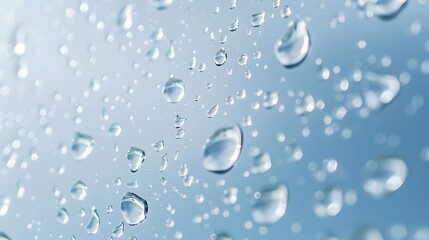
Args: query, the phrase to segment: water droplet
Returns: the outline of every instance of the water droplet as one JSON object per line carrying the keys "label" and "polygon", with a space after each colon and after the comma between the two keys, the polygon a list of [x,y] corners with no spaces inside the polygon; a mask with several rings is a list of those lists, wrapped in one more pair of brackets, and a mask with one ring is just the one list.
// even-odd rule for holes
{"label": "water droplet", "polygon": [[381,232],[377,228],[368,226],[362,226],[357,228],[353,231],[348,239],[353,240],[384,240],[384,238]]}
{"label": "water droplet", "polygon": [[381,157],[374,160],[370,160],[366,165],[366,172],[367,176],[364,185],[364,190],[375,197],[382,197],[387,195],[398,190],[402,186],[406,179],[408,174],[408,168],[405,162],[402,158],[396,157]]}
{"label": "water droplet", "polygon": [[131,29],[133,22],[133,5],[131,4],[127,4],[121,11],[119,15],[118,23],[121,29],[122,28],[123,30],[127,30]]}
{"label": "water droplet", "polygon": [[270,169],[272,165],[272,163],[271,158],[269,153],[263,153],[254,157],[251,163],[251,167],[250,169],[251,173],[255,174],[259,174],[264,173]]}
{"label": "water droplet", "polygon": [[163,140],[161,140],[157,142],[154,144],[155,151],[156,151],[158,152],[163,150],[165,146],[165,144]]}
{"label": "water droplet", "polygon": [[87,193],[87,186],[84,182],[80,181],[79,181],[75,183],[70,190],[72,197],[77,200],[82,200],[86,197]]}
{"label": "water droplet", "polygon": [[340,188],[336,186],[331,186],[333,187],[329,187],[323,191],[317,191],[315,195],[316,201],[317,201],[314,206],[314,210],[316,214],[320,217],[325,217],[336,216],[340,211],[342,207],[343,201],[342,192],[341,188]]}
{"label": "water droplet", "polygon": [[71,149],[76,160],[83,160],[87,158],[91,153],[93,149],[94,140],[91,136],[87,135],[78,132],[75,134],[75,138],[73,143]]}
{"label": "water droplet", "polygon": [[176,54],[175,53],[175,49],[172,42],[171,41],[170,46],[165,55],[168,60],[170,60],[174,59]]}
{"label": "water droplet", "polygon": [[218,234],[214,234],[214,238],[210,238],[212,239],[219,240],[233,240],[233,239],[229,234],[225,233],[216,233]]}
{"label": "water droplet", "polygon": [[145,159],[145,152],[141,149],[134,147],[130,147],[127,154],[127,158],[129,162],[130,171],[134,173],[138,171]]}
{"label": "water droplet", "polygon": [[161,156],[161,165],[159,171],[162,172],[166,170],[168,163],[168,159],[167,154],[165,154]]}
{"label": "water droplet", "polygon": [[163,10],[169,7],[173,2],[173,0],[151,0],[153,6],[157,8],[159,10]]}
{"label": "water droplet", "polygon": [[236,203],[238,199],[238,189],[236,188],[228,188],[230,189],[225,189],[223,193],[223,203],[227,205],[231,205]]}
{"label": "water droplet", "polygon": [[160,54],[160,51],[158,47],[153,47],[149,49],[146,53],[146,57],[151,61],[158,59]]}
{"label": "water droplet", "polygon": [[198,67],[198,71],[200,72],[204,72],[206,68],[206,64],[205,63],[201,63]]}
{"label": "water droplet", "polygon": [[175,103],[180,102],[183,98],[185,93],[184,92],[184,82],[182,79],[170,78],[166,83],[163,89],[163,92],[165,97],[167,101],[171,103]]}
{"label": "water droplet", "polygon": [[400,82],[395,76],[386,74],[379,74],[371,72],[366,72],[364,76],[366,80],[368,80],[369,85],[369,89],[364,92],[364,98],[366,106],[370,109],[373,110],[379,109],[393,101],[398,94],[400,90]]}
{"label": "water droplet", "polygon": [[24,54],[26,50],[27,47],[26,42],[26,35],[27,35],[26,31],[23,26],[18,26],[15,32],[14,46],[13,51],[15,55],[20,56]]}
{"label": "water droplet", "polygon": [[87,233],[93,235],[97,233],[99,229],[100,223],[100,219],[96,209],[93,209],[92,211],[92,215],[90,220],[86,227],[86,229]]}
{"label": "water droplet", "polygon": [[230,24],[229,29],[231,32],[236,31],[239,27],[239,19],[237,18]]}
{"label": "water droplet", "polygon": [[185,134],[185,129],[178,129],[175,135],[176,140],[177,139],[181,139]]}
{"label": "water droplet", "polygon": [[209,171],[217,173],[224,173],[229,171],[234,165],[238,159],[240,155],[242,147],[242,129],[237,125],[233,126],[219,129],[211,136],[207,145],[205,149],[204,148],[203,166]]}
{"label": "water droplet", "polygon": [[185,163],[180,165],[178,173],[179,177],[184,177],[188,175],[188,171],[187,164]]}
{"label": "water droplet", "polygon": [[238,64],[241,66],[245,66],[247,64],[248,58],[247,54],[241,54],[239,58],[238,59]]}
{"label": "water droplet", "polygon": [[113,212],[113,206],[112,205],[108,205],[106,208],[106,212],[109,213],[109,214]]}
{"label": "water droplet", "polygon": [[222,48],[218,50],[214,58],[214,61],[217,66],[222,66],[227,60],[227,54],[224,48]]}
{"label": "water droplet", "polygon": [[212,118],[218,113],[219,109],[219,104],[216,104],[207,111],[207,116],[208,118]]}
{"label": "water droplet", "polygon": [[259,224],[267,225],[269,224],[273,224],[277,222],[282,218],[286,211],[288,202],[288,188],[284,185],[279,185],[272,188],[267,188],[260,192],[260,198],[257,199],[253,207],[252,212],[252,216],[255,222]]}
{"label": "water droplet", "polygon": [[315,109],[316,105],[315,101],[312,95],[308,95],[303,98],[304,99],[299,99],[296,106],[295,107],[295,113],[300,116],[302,116],[306,115],[310,113]]}
{"label": "water droplet", "polygon": [[188,68],[189,70],[193,70],[195,68],[196,64],[196,58],[194,57],[193,56],[190,62],[189,61]]}
{"label": "water droplet", "polygon": [[112,236],[116,238],[118,238],[122,237],[122,236],[124,232],[124,223],[122,220],[121,223],[113,229]]}
{"label": "water droplet", "polygon": [[129,192],[123,196],[121,203],[121,209],[123,217],[128,224],[132,226],[140,223],[147,218],[148,209],[148,205],[146,201],[139,196],[133,193]]}
{"label": "water droplet", "polygon": [[254,27],[258,27],[264,23],[265,19],[265,12],[261,12],[259,13],[253,14],[251,18],[251,25]]}
{"label": "water droplet", "polygon": [[69,220],[69,216],[67,210],[65,208],[61,208],[58,212],[57,214],[57,218],[59,222],[59,223],[64,224],[66,224]]}
{"label": "water droplet", "polygon": [[385,19],[390,19],[395,17],[405,5],[407,1],[408,0],[365,0],[367,9],[368,12],[374,14],[379,17]]}
{"label": "water droplet", "polygon": [[283,18],[289,18],[287,17],[291,16],[292,12],[291,8],[289,7],[291,6],[285,5],[281,11],[280,12],[280,16]]}
{"label": "water droplet", "polygon": [[266,92],[263,97],[264,100],[263,104],[262,104],[265,109],[270,109],[276,106],[279,100],[278,92],[274,91],[275,92]]}
{"label": "water droplet", "polygon": [[164,32],[162,28],[157,28],[151,35],[150,37],[151,41],[155,41],[156,42],[161,41],[164,37]]}
{"label": "water droplet", "polygon": [[182,127],[186,121],[186,118],[185,117],[181,117],[178,115],[176,115],[175,123],[175,127],[178,128]]}
{"label": "water droplet", "polygon": [[115,136],[119,136],[121,134],[122,130],[122,128],[120,124],[114,123],[109,127],[109,131],[108,129],[110,135]]}
{"label": "water droplet", "polygon": [[11,238],[10,237],[5,234],[7,233],[1,232],[0,233],[0,240],[11,240]]}
{"label": "water droplet", "polygon": [[237,5],[237,0],[231,0],[229,5],[229,9],[234,9]]}
{"label": "water droplet", "polygon": [[287,68],[291,68],[296,66],[304,60],[308,53],[310,48],[310,37],[307,29],[306,22],[302,20],[298,20],[290,27],[286,34],[276,41],[274,45],[274,51],[275,55],[280,63]]}

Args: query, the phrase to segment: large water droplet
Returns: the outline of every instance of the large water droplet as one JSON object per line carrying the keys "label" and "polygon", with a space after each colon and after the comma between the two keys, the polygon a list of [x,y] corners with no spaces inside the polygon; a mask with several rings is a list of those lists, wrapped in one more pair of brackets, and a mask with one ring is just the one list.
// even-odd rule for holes
{"label": "large water droplet", "polygon": [[80,181],[79,181],[75,183],[70,190],[72,197],[77,200],[82,200],[86,197],[87,193],[87,186],[84,182]]}
{"label": "large water droplet", "polygon": [[260,192],[260,198],[256,200],[256,202],[253,207],[252,212],[252,216],[255,222],[262,224],[273,224],[277,222],[282,218],[286,211],[288,202],[288,188],[284,185],[280,185],[272,188],[267,188]]}
{"label": "large water droplet", "polygon": [[146,201],[142,198],[134,193],[129,192],[123,196],[121,203],[121,209],[123,217],[128,224],[131,225],[136,225],[140,223],[144,220],[146,219],[148,211],[148,205]]}
{"label": "large water droplet", "polygon": [[92,211],[92,215],[90,220],[86,227],[86,229],[87,233],[93,235],[97,233],[99,229],[100,223],[100,219],[96,209],[93,209]]}
{"label": "large water droplet", "polygon": [[366,165],[366,172],[367,176],[364,185],[364,190],[375,197],[382,197],[387,195],[398,190],[402,186],[406,179],[408,174],[408,168],[405,162],[402,158],[396,157],[382,157],[375,160],[370,160]]}
{"label": "large water droplet", "polygon": [[94,140],[91,136],[87,135],[78,132],[75,134],[75,138],[71,148],[73,155],[76,160],[83,160],[87,158],[91,153],[93,149]]}
{"label": "large water droplet", "polygon": [[366,72],[364,76],[365,76],[366,81],[367,79],[369,84],[368,89],[364,93],[364,98],[366,106],[370,109],[373,110],[379,109],[393,101],[398,94],[400,90],[400,82],[395,76],[386,74],[379,74],[371,72]]}
{"label": "large water droplet", "polygon": [[306,22],[302,20],[298,20],[290,27],[286,34],[276,41],[274,45],[274,51],[275,55],[280,63],[286,67],[289,68],[296,66],[304,60],[308,53],[310,48],[310,37],[307,29]]}
{"label": "large water droplet", "polygon": [[124,232],[124,223],[122,220],[121,223],[113,229],[112,236],[116,238],[118,238],[122,237],[122,236]]}
{"label": "large water droplet", "polygon": [[219,49],[215,55],[214,60],[214,61],[217,66],[222,66],[227,60],[227,54],[224,48],[220,48],[222,49]]}
{"label": "large water droplet", "polygon": [[132,27],[133,21],[132,17],[133,11],[133,5],[131,4],[127,4],[121,11],[119,16],[118,23],[120,27],[124,30],[128,30]]}
{"label": "large water droplet", "polygon": [[384,19],[390,19],[396,16],[405,5],[407,1],[408,0],[366,0],[366,5],[368,13],[372,13],[377,16]]}
{"label": "large water droplet", "polygon": [[180,102],[183,98],[185,93],[184,92],[184,82],[182,79],[170,78],[166,83],[163,89],[163,92],[165,97],[167,101],[171,103],[175,103]]}
{"label": "large water droplet", "polygon": [[251,25],[254,27],[258,27],[264,23],[265,19],[265,12],[261,12],[259,13],[253,14],[251,18]]}
{"label": "large water droplet", "polygon": [[251,173],[255,174],[259,174],[264,173],[270,169],[272,165],[272,163],[271,158],[269,153],[263,153],[254,157],[251,163],[251,167],[250,169]]}
{"label": "large water droplet", "polygon": [[320,217],[325,217],[336,216],[340,211],[342,207],[343,201],[342,192],[341,188],[340,188],[336,186],[333,186],[328,188],[323,191],[317,191],[315,195],[316,201],[317,201],[314,206],[314,210],[316,214]]}
{"label": "large water droplet", "polygon": [[127,158],[129,162],[130,171],[134,173],[137,172],[140,168],[145,159],[145,152],[141,149],[134,147],[130,147],[127,154]]}
{"label": "large water droplet", "polygon": [[66,224],[69,220],[69,215],[66,209],[65,208],[61,208],[58,212],[57,214],[57,218],[59,222],[59,223],[64,224]]}
{"label": "large water droplet", "polygon": [[203,166],[209,171],[217,173],[223,173],[229,171],[234,165],[238,159],[240,155],[242,147],[242,131],[238,125],[235,125],[231,127],[222,128],[218,130],[211,136],[207,145],[205,149],[204,148]]}

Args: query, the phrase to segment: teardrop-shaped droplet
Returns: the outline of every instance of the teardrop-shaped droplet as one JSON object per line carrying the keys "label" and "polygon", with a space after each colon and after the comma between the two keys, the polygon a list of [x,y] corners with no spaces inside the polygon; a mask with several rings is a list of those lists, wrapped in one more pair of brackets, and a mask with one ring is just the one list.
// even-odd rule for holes
{"label": "teardrop-shaped droplet", "polygon": [[167,154],[165,154],[161,156],[161,165],[159,171],[161,172],[165,171],[168,165],[168,159]]}
{"label": "teardrop-shaped droplet", "polygon": [[140,223],[147,218],[148,210],[148,205],[146,201],[142,198],[134,193],[129,192],[123,196],[121,203],[121,207],[122,215],[127,224],[132,225],[136,225]]}
{"label": "teardrop-shaped droplet", "polygon": [[151,0],[153,6],[157,8],[159,10],[163,10],[169,7],[173,2],[173,0]]}
{"label": "teardrop-shaped droplet", "polygon": [[290,7],[291,6],[285,5],[281,11],[280,12],[280,16],[283,18],[288,18],[292,13],[292,11]]}
{"label": "teardrop-shaped droplet", "polygon": [[350,240],[384,240],[383,234],[382,234],[380,230],[374,227],[368,226],[360,226],[362,227],[358,227],[355,229],[353,231],[347,239]]}
{"label": "teardrop-shaped droplet", "polygon": [[188,65],[188,69],[191,70],[195,69],[196,65],[196,57],[192,57],[192,58],[189,63]]}
{"label": "teardrop-shaped droplet", "polygon": [[217,66],[222,66],[227,60],[227,54],[224,48],[220,48],[222,49],[219,49],[215,55],[214,60],[214,61]]}
{"label": "teardrop-shaped droplet", "polygon": [[237,125],[233,125],[235,126],[218,129],[210,138],[204,151],[203,162],[203,166],[209,171],[217,173],[224,173],[230,170],[234,165],[238,159],[240,155],[242,147],[242,129]]}
{"label": "teardrop-shaped droplet", "polygon": [[127,30],[131,29],[133,22],[133,5],[131,4],[127,4],[121,11],[119,15],[118,23],[121,29],[122,28],[123,30]]}
{"label": "teardrop-shaped droplet", "polygon": [[151,61],[158,59],[160,54],[160,51],[158,47],[153,47],[149,49],[146,53],[146,57]]}
{"label": "teardrop-shaped droplet", "polygon": [[247,63],[248,59],[248,55],[246,54],[241,54],[239,58],[238,59],[238,64],[241,66],[245,66]]}
{"label": "teardrop-shaped droplet", "polygon": [[130,147],[127,154],[127,158],[129,162],[129,166],[132,173],[137,172],[140,168],[145,159],[145,152],[141,149],[134,147]]}
{"label": "teardrop-shaped droplet", "polygon": [[8,196],[0,196],[0,216],[5,216],[7,213],[8,212],[11,201],[10,197]]}
{"label": "teardrop-shaped droplet", "polygon": [[272,92],[266,92],[263,97],[263,104],[262,104],[265,109],[270,109],[274,107],[278,104],[279,99],[278,92],[276,91]]}
{"label": "teardrop-shaped droplet", "polygon": [[137,180],[135,180],[126,184],[127,187],[133,189],[138,188],[139,185]]}
{"label": "teardrop-shaped droplet", "polygon": [[182,79],[170,78],[166,83],[163,89],[163,92],[165,97],[167,101],[171,103],[175,103],[180,102],[183,98],[185,94],[184,91],[184,82]]}
{"label": "teardrop-shaped droplet", "polygon": [[0,232],[0,240],[11,240],[11,238],[5,233],[4,232]]}
{"label": "teardrop-shaped droplet", "polygon": [[154,144],[155,151],[156,151],[158,152],[163,150],[165,146],[165,144],[163,140],[161,140],[157,142]]}
{"label": "teardrop-shaped droplet", "polygon": [[57,218],[59,222],[59,223],[64,224],[66,224],[69,220],[69,215],[66,209],[65,208],[61,208],[58,212],[57,214]]}
{"label": "teardrop-shaped droplet", "polygon": [[276,41],[274,45],[274,51],[275,55],[280,63],[285,67],[290,68],[296,66],[302,62],[306,57],[309,51],[310,47],[310,37],[307,28],[305,20],[298,20],[290,27],[286,34]]}
{"label": "teardrop-shaped droplet", "polygon": [[390,19],[395,17],[407,3],[407,0],[365,0],[368,13],[372,13],[377,16],[384,19]]}
{"label": "teardrop-shaped droplet", "polygon": [[201,63],[198,67],[198,71],[200,72],[204,72],[206,68],[206,64],[205,63]]}
{"label": "teardrop-shaped droplet", "polygon": [[83,160],[87,158],[91,153],[93,149],[94,140],[91,136],[87,135],[78,132],[75,134],[75,138],[71,148],[73,155],[76,160]]}
{"label": "teardrop-shaped droplet", "polygon": [[109,130],[108,130],[110,135],[115,136],[119,136],[121,134],[122,130],[122,129],[121,125],[117,123],[113,123],[109,128]]}
{"label": "teardrop-shaped droplet", "polygon": [[186,118],[185,117],[181,117],[178,115],[176,115],[175,123],[175,127],[178,128],[182,127],[186,121]]}
{"label": "teardrop-shaped droplet", "polygon": [[371,72],[366,72],[364,76],[366,80],[367,80],[369,84],[368,89],[364,93],[364,97],[365,103],[368,108],[372,110],[380,109],[388,104],[393,101],[398,94],[400,90],[400,82],[395,76],[386,74],[379,74]]}
{"label": "teardrop-shaped droplet", "polygon": [[212,118],[218,113],[219,109],[219,104],[216,104],[207,111],[207,116],[208,118]]}
{"label": "teardrop-shaped droplet", "polygon": [[229,9],[233,9],[236,8],[237,4],[237,0],[230,0]]}
{"label": "teardrop-shaped droplet", "polygon": [[116,226],[112,232],[112,236],[116,238],[118,238],[122,237],[122,236],[124,232],[124,223],[122,220],[121,223],[117,226]]}
{"label": "teardrop-shaped droplet", "polygon": [[96,209],[93,209],[92,211],[92,215],[90,220],[86,227],[86,229],[87,233],[93,235],[97,233],[99,229],[100,223],[100,219]]}
{"label": "teardrop-shaped droplet", "polygon": [[80,181],[79,181],[75,183],[70,190],[70,192],[73,198],[77,200],[82,200],[86,197],[87,193],[87,186],[84,182]]}
{"label": "teardrop-shaped droplet", "polygon": [[164,37],[164,32],[162,28],[157,28],[151,35],[150,37],[151,41],[155,41],[156,42],[161,41]]}
{"label": "teardrop-shaped droplet", "polygon": [[308,95],[303,98],[298,100],[297,104],[295,107],[295,113],[300,116],[303,116],[308,114],[314,111],[316,104],[314,99],[312,95]]}
{"label": "teardrop-shaped droplet", "polygon": [[336,216],[340,211],[342,207],[343,203],[342,189],[336,186],[332,186],[322,191],[317,191],[315,195],[316,201],[315,205],[314,206],[314,211],[318,217],[327,217]]}
{"label": "teardrop-shaped droplet", "polygon": [[256,174],[261,174],[266,172],[271,168],[272,164],[271,158],[269,153],[262,153],[254,157],[251,163],[251,167],[250,169],[251,173]]}
{"label": "teardrop-shaped droplet", "polygon": [[272,188],[267,188],[260,192],[260,197],[258,198],[253,206],[252,212],[252,216],[255,222],[259,224],[267,225],[276,223],[282,218],[286,211],[288,203],[288,188],[284,185],[280,185]]}
{"label": "teardrop-shaped droplet", "polygon": [[370,160],[366,165],[366,173],[367,177],[364,183],[364,190],[375,197],[382,197],[394,192],[398,190],[402,186],[406,179],[408,174],[408,168],[405,162],[402,158],[398,157],[381,157],[374,160]]}
{"label": "teardrop-shaped droplet", "polygon": [[239,27],[239,19],[237,18],[230,24],[229,29],[231,32],[236,31]]}
{"label": "teardrop-shaped droplet", "polygon": [[185,129],[178,129],[175,135],[176,140],[177,139],[181,139],[185,134]]}
{"label": "teardrop-shaped droplet", "polygon": [[264,23],[265,21],[265,12],[261,12],[259,13],[253,14],[251,18],[251,25],[254,27],[258,27]]}
{"label": "teardrop-shaped droplet", "polygon": [[178,175],[180,177],[184,177],[188,175],[188,171],[187,164],[185,163],[183,164],[181,164],[179,168]]}
{"label": "teardrop-shaped droplet", "polygon": [[171,44],[170,42],[170,46],[167,51],[165,55],[168,60],[170,60],[174,59],[176,54],[175,53],[175,49],[172,42]]}

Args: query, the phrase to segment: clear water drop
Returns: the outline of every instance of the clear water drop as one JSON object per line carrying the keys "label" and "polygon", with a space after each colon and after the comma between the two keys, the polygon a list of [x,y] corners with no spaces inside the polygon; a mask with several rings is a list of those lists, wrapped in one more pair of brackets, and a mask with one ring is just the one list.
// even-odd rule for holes
{"label": "clear water drop", "polygon": [[131,172],[136,173],[140,168],[145,159],[145,153],[142,149],[134,147],[130,147],[127,154],[127,158],[129,162],[129,165]]}
{"label": "clear water drop", "polygon": [[159,48],[157,47],[153,47],[151,48],[146,52],[146,56],[150,61],[157,60],[159,58],[160,52]]}
{"label": "clear water drop", "polygon": [[130,30],[132,26],[133,22],[133,5],[131,4],[127,4],[121,11],[119,15],[118,23],[121,29],[126,30]]}
{"label": "clear water drop", "polygon": [[159,171],[161,172],[165,171],[168,165],[168,159],[167,154],[165,154],[161,156],[161,165]]}
{"label": "clear water drop", "polygon": [[79,181],[75,183],[70,190],[71,195],[73,199],[78,200],[82,200],[86,197],[87,193],[87,186],[84,182],[80,181]]}
{"label": "clear water drop", "polygon": [[94,140],[91,136],[87,135],[78,132],[75,134],[75,138],[72,145],[71,149],[73,153],[74,158],[77,160],[83,160],[87,158],[91,153],[93,149]]}
{"label": "clear water drop", "polygon": [[387,195],[396,191],[403,185],[407,178],[408,173],[408,169],[407,165],[403,159],[399,157],[381,157],[374,160],[368,161],[366,165],[366,179],[364,183],[364,187],[365,191],[375,197],[382,197]]}
{"label": "clear water drop", "polygon": [[171,103],[175,103],[180,102],[183,98],[185,94],[184,89],[185,91],[184,82],[182,79],[170,78],[166,83],[163,89],[163,92],[165,97],[167,101]]}
{"label": "clear water drop", "polygon": [[184,164],[181,164],[179,168],[178,175],[180,177],[186,177],[188,174],[188,168],[186,163],[182,163]]}
{"label": "clear water drop", "polygon": [[8,196],[0,196],[0,216],[5,216],[7,213],[8,212],[11,201],[10,197]]}
{"label": "clear water drop", "polygon": [[256,223],[266,225],[273,224],[279,221],[284,215],[286,211],[288,203],[288,188],[284,185],[278,185],[278,186],[270,188],[265,189],[260,192],[260,198],[256,200],[255,204],[253,205],[252,214],[253,218]]}
{"label": "clear water drop", "polygon": [[274,107],[278,104],[279,98],[278,92],[276,91],[272,92],[266,92],[263,97],[263,101],[264,100],[262,104],[265,109],[270,109]]}
{"label": "clear water drop", "polygon": [[87,234],[94,235],[98,232],[100,224],[100,218],[98,214],[96,209],[93,209],[92,211],[92,215],[90,220],[86,227]]}
{"label": "clear water drop", "polygon": [[192,57],[192,58],[189,63],[188,65],[188,69],[191,70],[195,69],[196,65],[196,57]]}
{"label": "clear water drop", "polygon": [[332,186],[327,188],[322,191],[317,191],[315,195],[316,201],[315,205],[314,206],[314,212],[315,212],[317,216],[324,218],[325,217],[329,217],[336,216],[341,210],[343,203],[342,189],[336,186]]}
{"label": "clear water drop", "polygon": [[163,10],[168,8],[173,2],[173,0],[151,0],[152,5],[158,9],[156,10]]}
{"label": "clear water drop", "polygon": [[146,201],[146,200],[135,194],[130,192],[127,192],[123,197],[121,201],[121,207],[122,215],[127,224],[132,225],[130,226],[136,225],[140,223],[147,218],[148,210],[148,205]]}
{"label": "clear water drop", "polygon": [[353,230],[348,239],[351,240],[384,240],[383,234],[382,234],[380,230],[374,227],[368,226],[360,226]]}
{"label": "clear water drop", "polygon": [[215,105],[208,110],[206,115],[207,115],[208,118],[212,118],[218,113],[219,109],[219,104],[217,104]]}
{"label": "clear water drop", "polygon": [[217,66],[222,66],[227,60],[227,54],[224,48],[220,48],[222,49],[219,49],[215,55],[214,60],[214,61]]}
{"label": "clear water drop", "polygon": [[179,129],[176,131],[175,138],[177,139],[181,139],[185,134],[185,129]]}
{"label": "clear water drop", "polygon": [[178,115],[176,115],[175,123],[175,127],[178,128],[182,127],[186,121],[186,118],[185,117],[181,117]]}
{"label": "clear water drop", "polygon": [[407,0],[368,0],[364,1],[366,2],[367,11],[383,19],[390,19],[395,17],[407,3]]}
{"label": "clear water drop", "polygon": [[229,29],[231,32],[236,31],[239,27],[239,19],[237,18],[230,24]]}
{"label": "clear water drop", "polygon": [[395,76],[386,74],[379,74],[371,72],[366,72],[364,75],[365,79],[367,80],[369,84],[368,89],[364,93],[364,98],[366,106],[372,110],[382,109],[381,108],[387,105],[394,100],[399,93],[400,89],[400,82]]}
{"label": "clear water drop", "polygon": [[224,173],[229,171],[234,165],[238,159],[240,155],[242,147],[242,129],[237,125],[233,125],[235,126],[222,128],[217,130],[210,138],[204,151],[203,160],[203,166],[209,171],[216,173]]}
{"label": "clear water drop", "polygon": [[116,137],[120,135],[122,131],[122,129],[121,125],[117,123],[113,123],[109,128],[108,133],[109,131],[109,134]]}
{"label": "clear water drop", "polygon": [[300,116],[303,116],[308,114],[314,111],[315,107],[316,107],[316,103],[312,95],[307,95],[301,99],[299,99],[299,101],[295,107],[295,113]]}
{"label": "clear water drop", "polygon": [[164,37],[164,33],[163,28],[158,28],[151,34],[150,39],[152,41],[157,42],[161,41]]}
{"label": "clear water drop", "polygon": [[165,146],[165,144],[163,140],[161,140],[157,142],[154,144],[155,151],[156,151],[158,152],[163,150]]}
{"label": "clear water drop", "polygon": [[291,6],[286,5],[283,8],[282,10],[281,8],[280,15],[283,19],[284,18],[288,18],[290,15],[291,17],[292,11],[290,7]]}
{"label": "clear water drop", "polygon": [[306,22],[302,20],[298,20],[290,26],[289,30],[279,39],[275,42],[274,47],[274,52],[276,57],[281,64],[287,68],[291,68],[296,66],[300,64],[306,57],[309,51],[310,47],[310,37],[307,28]]}
{"label": "clear water drop", "polygon": [[224,204],[227,205],[232,205],[236,203],[238,199],[238,189],[236,188],[227,188],[229,189],[225,189],[223,193],[223,199],[222,199]]}
{"label": "clear water drop", "polygon": [[238,65],[243,66],[245,66],[247,63],[248,59],[248,55],[246,54],[241,54],[238,59]]}
{"label": "clear water drop", "polygon": [[122,237],[122,236],[124,232],[124,223],[122,220],[121,223],[117,226],[116,226],[112,232],[112,236],[116,238],[118,238]]}
{"label": "clear water drop", "polygon": [[264,12],[257,13],[252,15],[251,20],[251,25],[254,27],[258,27],[262,25],[265,21],[265,12],[263,11]]}
{"label": "clear water drop", "polygon": [[57,221],[58,219],[59,223],[64,224],[68,223],[69,219],[69,215],[67,210],[64,208],[62,208],[58,211],[57,216]]}
{"label": "clear water drop", "polygon": [[269,153],[262,153],[252,158],[251,167],[250,169],[251,173],[256,174],[261,174],[266,172],[271,168],[272,164],[271,158]]}

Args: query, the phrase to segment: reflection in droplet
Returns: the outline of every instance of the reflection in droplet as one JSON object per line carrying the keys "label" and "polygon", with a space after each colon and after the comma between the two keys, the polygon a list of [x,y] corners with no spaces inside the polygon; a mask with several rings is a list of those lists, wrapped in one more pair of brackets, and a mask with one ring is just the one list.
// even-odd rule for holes
{"label": "reflection in droplet", "polygon": [[84,182],[80,181],[79,181],[75,183],[70,190],[70,192],[73,198],[77,200],[82,200],[86,197],[87,193],[87,186]]}
{"label": "reflection in droplet", "polygon": [[224,48],[220,48],[222,49],[219,49],[215,55],[214,60],[214,61],[217,66],[222,66],[227,60],[227,54]]}
{"label": "reflection in droplet", "polygon": [[253,14],[251,18],[251,25],[254,27],[258,27],[264,23],[265,19],[265,12],[261,12],[259,13]]}
{"label": "reflection in droplet", "polygon": [[87,158],[91,153],[93,149],[94,140],[91,136],[87,135],[78,132],[75,134],[75,138],[71,148],[73,155],[76,160],[83,160]]}
{"label": "reflection in droplet", "polygon": [[240,155],[242,147],[242,129],[237,125],[233,125],[235,126],[218,129],[210,138],[204,151],[203,162],[203,166],[209,171],[217,173],[223,173],[229,171],[234,165],[238,159]]}
{"label": "reflection in droplet", "polygon": [[406,179],[408,174],[408,168],[405,162],[402,158],[396,157],[381,157],[374,160],[370,160],[366,165],[366,171],[367,177],[364,183],[364,190],[375,197],[382,197],[387,195],[398,190],[402,186]]}
{"label": "reflection in droplet", "polygon": [[325,217],[336,216],[340,211],[342,207],[343,204],[342,189],[336,186],[332,186],[322,191],[317,191],[315,195],[316,201],[315,205],[314,206],[314,210],[317,216],[321,217]]}
{"label": "reflection in droplet", "polygon": [[280,63],[285,67],[290,68],[296,66],[302,62],[306,57],[309,51],[310,47],[310,37],[307,28],[306,22],[303,20],[297,20],[280,39],[277,40],[274,45],[274,51],[275,55]]}
{"label": "reflection in droplet", "polygon": [[136,225],[140,223],[147,218],[148,209],[148,205],[146,201],[142,198],[134,193],[129,192],[123,196],[121,203],[121,207],[122,215],[125,221],[130,225]]}
{"label": "reflection in droplet", "polygon": [[100,219],[96,209],[93,209],[92,211],[92,215],[90,220],[86,227],[86,229],[87,233],[93,235],[97,233],[99,229],[100,223]]}
{"label": "reflection in droplet", "polygon": [[66,224],[69,220],[69,216],[67,210],[65,208],[61,208],[58,212],[57,214],[57,218],[59,222],[59,223],[64,224]]}
{"label": "reflection in droplet", "polygon": [[184,89],[185,91],[184,82],[182,79],[170,78],[166,83],[163,89],[163,92],[165,97],[167,101],[171,103],[175,103],[180,102],[183,98],[185,94]]}
{"label": "reflection in droplet", "polygon": [[133,173],[138,171],[145,159],[145,152],[141,149],[134,147],[130,147],[127,154],[127,158],[129,162],[129,166],[132,173],[133,171]]}
{"label": "reflection in droplet", "polygon": [[186,121],[186,118],[185,117],[181,117],[178,115],[176,115],[175,123],[175,127],[178,128],[182,127]]}
{"label": "reflection in droplet", "polygon": [[368,80],[369,85],[367,90],[364,93],[364,98],[366,106],[370,109],[373,110],[379,109],[393,101],[398,94],[400,90],[400,82],[395,76],[386,74],[379,74],[371,72],[366,72],[364,76],[366,80]]}
{"label": "reflection in droplet", "polygon": [[256,200],[252,210],[252,216],[255,222],[266,225],[273,224],[277,222],[282,218],[286,211],[288,202],[288,188],[284,185],[279,185],[275,187],[265,189],[260,192],[260,198]]}

